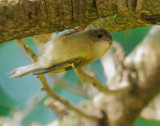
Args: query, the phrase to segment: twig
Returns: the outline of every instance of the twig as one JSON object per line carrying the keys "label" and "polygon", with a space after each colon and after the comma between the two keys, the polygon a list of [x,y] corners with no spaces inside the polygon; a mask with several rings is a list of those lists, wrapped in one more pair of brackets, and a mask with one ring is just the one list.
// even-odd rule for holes
{"label": "twig", "polygon": [[22,50],[23,48],[25,52],[31,57],[34,62],[37,62],[38,60],[37,56],[36,56],[32,50],[30,49],[29,48],[27,45],[25,45],[22,39],[16,39],[18,40],[14,40],[22,47]]}
{"label": "twig", "polygon": [[74,106],[71,104],[66,100],[62,98],[52,91],[50,87],[49,87],[45,78],[44,75],[38,75],[37,77],[39,78],[43,86],[43,91],[44,89],[47,93],[48,94],[52,97],[60,102],[65,105],[68,109],[72,110],[78,114],[79,115],[83,117],[87,117],[86,118],[95,120],[100,119],[99,117],[95,116],[89,115],[78,109]]}
{"label": "twig", "polygon": [[128,85],[127,87],[125,86],[126,87],[121,87],[113,89],[109,89],[109,87],[105,86],[107,85],[102,84],[98,78],[89,76],[89,75],[85,73],[82,69],[83,68],[80,68],[76,69],[76,72],[79,77],[80,78],[85,82],[91,84],[95,87],[100,91],[107,94],[117,94],[125,91],[129,89]]}
{"label": "twig", "polygon": [[[79,115],[86,118],[94,120],[98,120],[102,118],[101,117],[93,116],[95,115],[90,115],[82,111],[74,106],[66,100],[62,98],[52,91],[52,90],[49,86],[44,76],[45,75],[39,75],[38,74],[37,79],[38,77],[41,82],[43,86],[43,87],[42,89],[46,91],[46,93],[55,99],[63,104],[69,109],[75,112]],[[25,50],[25,53],[26,51],[28,55],[29,53],[29,56],[34,60],[32,61],[36,62],[38,58],[37,57],[32,50],[29,49],[23,42],[23,40],[16,40],[19,45]]]}

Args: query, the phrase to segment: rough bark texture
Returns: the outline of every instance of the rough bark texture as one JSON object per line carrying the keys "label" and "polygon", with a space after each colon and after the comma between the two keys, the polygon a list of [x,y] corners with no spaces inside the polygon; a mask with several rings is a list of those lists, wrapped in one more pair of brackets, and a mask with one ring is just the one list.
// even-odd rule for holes
{"label": "rough bark texture", "polygon": [[[85,112],[92,113],[98,110],[103,114],[103,119],[98,121],[94,120],[90,120],[80,117],[74,113],[72,112],[60,119],[57,124],[52,126],[131,126],[144,107],[149,103],[151,99],[159,93],[160,89],[160,77],[159,79],[160,71],[160,26],[154,26],[143,42],[136,47],[131,54],[124,58],[124,68],[126,69],[121,71],[123,72],[124,70],[126,74],[127,72],[127,81],[125,77],[125,74],[120,74],[120,73],[115,75],[114,80],[116,76],[123,75],[121,79],[120,79],[116,82],[119,86],[120,85],[124,82],[126,82],[132,86],[133,87],[129,90],[123,93],[115,95],[116,94],[108,94],[108,95],[101,93],[96,96],[95,97],[91,105],[80,105],[82,109],[84,109]],[[110,83],[111,85],[115,83]]]}
{"label": "rough bark texture", "polygon": [[160,24],[160,0],[0,0],[0,42],[8,41],[14,39],[16,39],[39,34],[50,33],[58,30],[62,30],[70,28],[74,28],[75,26],[84,25],[90,24],[90,27],[104,27],[108,29],[108,30],[112,32],[124,30],[126,29],[149,25],[152,24]]}

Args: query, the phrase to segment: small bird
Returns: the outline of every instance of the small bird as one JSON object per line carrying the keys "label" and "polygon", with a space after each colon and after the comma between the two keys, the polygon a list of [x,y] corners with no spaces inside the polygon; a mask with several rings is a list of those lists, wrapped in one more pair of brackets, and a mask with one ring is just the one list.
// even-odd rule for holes
{"label": "small bird", "polygon": [[54,33],[51,39],[51,40],[46,43],[44,52],[41,57],[39,57],[37,62],[30,65],[20,67],[15,69],[11,71],[11,75],[10,78],[22,77],[23,76],[27,74],[31,73],[34,75],[43,74],[52,72],[55,73],[62,72],[77,68],[90,63],[98,59],[99,58],[108,51],[112,43],[112,37],[110,32],[103,28],[87,28],[82,31],[76,32],[74,34],[73,30],[66,30],[62,32]]}

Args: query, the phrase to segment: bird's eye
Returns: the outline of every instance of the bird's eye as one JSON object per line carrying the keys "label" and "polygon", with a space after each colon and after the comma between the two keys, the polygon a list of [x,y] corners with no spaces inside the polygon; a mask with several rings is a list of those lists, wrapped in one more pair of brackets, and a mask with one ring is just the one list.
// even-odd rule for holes
{"label": "bird's eye", "polygon": [[104,38],[103,37],[103,35],[102,34],[98,34],[98,39]]}

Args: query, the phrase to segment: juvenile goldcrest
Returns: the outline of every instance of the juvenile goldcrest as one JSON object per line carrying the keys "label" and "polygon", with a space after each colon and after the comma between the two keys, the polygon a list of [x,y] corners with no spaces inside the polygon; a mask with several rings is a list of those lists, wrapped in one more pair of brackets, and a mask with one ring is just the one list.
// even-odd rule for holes
{"label": "juvenile goldcrest", "polygon": [[86,28],[85,30],[77,32],[71,34],[67,34],[72,31],[70,30],[57,33],[54,33],[51,39],[51,40],[46,43],[44,52],[37,62],[30,65],[20,67],[13,70],[12,70],[10,78],[22,77],[23,76],[27,74],[32,73],[35,75],[48,73],[51,72],[55,73],[62,72],[77,68],[90,63],[96,60],[108,51],[112,43],[112,37],[110,33],[106,29],[102,28]]}

